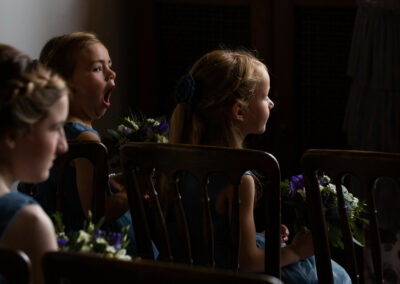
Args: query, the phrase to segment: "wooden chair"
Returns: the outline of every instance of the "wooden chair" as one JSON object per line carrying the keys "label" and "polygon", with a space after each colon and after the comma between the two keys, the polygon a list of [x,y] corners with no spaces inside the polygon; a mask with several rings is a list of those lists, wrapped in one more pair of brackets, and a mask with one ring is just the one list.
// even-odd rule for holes
{"label": "wooden chair", "polygon": [[400,154],[381,153],[377,152],[344,150],[326,150],[312,149],[306,151],[301,158],[301,163],[304,176],[307,195],[307,201],[309,205],[309,211],[319,280],[324,283],[333,283],[333,279],[330,258],[331,257],[328,243],[327,232],[320,193],[316,174],[321,171],[328,175],[336,186],[338,201],[339,214],[341,219],[345,257],[346,263],[345,267],[351,278],[354,283],[359,283],[360,277],[358,270],[356,256],[343,198],[342,185],[345,175],[349,174],[359,180],[362,190],[366,197],[366,209],[369,222],[368,229],[366,230],[367,236],[371,243],[371,252],[375,275],[376,283],[383,283],[383,274],[379,232],[377,218],[377,212],[374,195],[377,181],[380,177],[389,177],[400,182]]}
{"label": "wooden chair", "polygon": [[93,186],[92,207],[93,221],[97,222],[100,218],[104,216],[105,210],[105,200],[108,189],[108,170],[107,149],[102,143],[96,142],[86,142],[78,141],[80,142],[68,141],[69,150],[65,153],[58,156],[55,162],[58,168],[57,202],[57,211],[63,212],[64,172],[72,160],[79,158],[86,158],[94,165],[93,182]]}
{"label": "wooden chair", "polygon": [[[233,207],[231,212],[230,243],[233,249],[232,253],[231,268],[237,271],[239,267],[238,260],[238,255],[240,239],[238,186],[244,172],[254,170],[262,174],[265,180],[263,193],[266,197],[266,234],[265,273],[280,278],[280,172],[277,160],[270,154],[261,151],[225,148],[219,147],[147,143],[127,143],[120,148],[120,156],[123,169],[126,177],[128,197],[136,236],[136,241],[138,252],[141,257],[151,259],[153,255],[151,240],[157,239],[156,244],[162,255],[166,256],[165,260],[173,261],[166,223],[159,203],[157,190],[153,178],[154,168],[159,176],[166,177],[169,185],[176,189],[174,193],[176,201],[174,205],[175,214],[185,255],[185,263],[192,264],[192,253],[187,223],[182,204],[179,189],[179,174],[184,171],[194,175],[201,185],[202,191],[202,212],[203,246],[204,256],[208,267],[215,267],[213,226],[207,190],[207,178],[210,173],[222,172],[226,174],[234,187]],[[147,211],[144,201],[150,203],[151,210]],[[151,224],[156,224],[152,235]],[[142,197],[147,194],[147,199]]]}
{"label": "wooden chair", "polygon": [[4,248],[0,248],[0,274],[8,283],[19,284],[28,284],[30,279],[30,274],[31,264],[29,259],[27,255],[21,251],[8,249]]}
{"label": "wooden chair", "polygon": [[246,283],[250,284],[267,283],[275,284],[282,283],[280,280],[274,277],[265,275],[243,274],[225,270],[215,270],[199,267],[193,267],[162,262],[157,262],[145,260],[135,260],[131,261],[112,259],[91,254],[60,252],[52,252],[46,254],[43,259],[43,265],[45,278],[45,282],[49,284],[67,283],[78,284],[95,283],[99,284],[106,283],[152,283],[156,284],[163,283],[206,283],[210,284],[229,283]]}

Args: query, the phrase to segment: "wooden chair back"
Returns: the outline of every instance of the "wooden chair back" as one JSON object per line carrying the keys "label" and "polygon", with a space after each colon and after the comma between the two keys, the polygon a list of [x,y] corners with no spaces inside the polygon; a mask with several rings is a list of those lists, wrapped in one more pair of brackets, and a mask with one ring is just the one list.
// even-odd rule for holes
{"label": "wooden chair back", "polygon": [[[172,253],[164,216],[160,206],[157,189],[153,178],[154,168],[158,175],[166,178],[167,184],[174,188],[175,202],[173,206],[182,243],[185,254],[185,263],[192,264],[192,253],[190,241],[190,237],[179,190],[179,174],[183,171],[188,172],[194,176],[201,186],[203,245],[204,258],[207,267],[215,267],[213,224],[210,211],[210,202],[207,191],[208,174],[220,172],[226,174],[234,188],[229,241],[232,249],[231,269],[238,271],[238,255],[240,239],[238,186],[244,173],[249,170],[253,170],[263,175],[265,179],[263,193],[266,197],[266,210],[265,214],[266,222],[266,234],[265,273],[280,278],[280,170],[277,160],[269,153],[253,150],[234,149],[222,147],[201,146],[154,143],[127,143],[120,148],[120,156],[123,170],[126,177],[128,198],[134,226],[138,252],[141,257],[151,259],[153,255],[151,240],[157,239],[157,246],[162,255],[166,256],[166,261],[173,261]],[[147,211],[144,202],[149,202],[151,210]],[[152,235],[151,224],[156,224]],[[142,197],[147,195],[147,199]]]}
{"label": "wooden chair back", "polygon": [[134,260],[132,261],[112,259],[91,254],[60,252],[52,252],[46,254],[43,260],[43,264],[45,279],[45,283],[52,284],[67,283],[78,284],[95,283],[99,284],[114,283],[124,284],[133,283],[152,283],[156,284],[163,283],[207,283],[211,284],[228,283],[245,283],[252,284],[265,283],[278,284],[283,282],[274,277],[265,275],[243,274],[225,270],[213,270],[201,267],[193,267],[162,262],[157,262],[145,260]]}
{"label": "wooden chair back", "polygon": [[66,153],[59,155],[55,161],[58,168],[57,195],[57,211],[63,212],[63,202],[64,182],[65,172],[67,167],[71,161],[77,158],[86,158],[94,165],[93,182],[93,192],[91,209],[93,216],[93,221],[97,222],[100,218],[104,216],[105,210],[105,200],[108,189],[108,170],[107,149],[104,144],[97,142],[75,141],[68,141],[69,149]]}
{"label": "wooden chair back", "polygon": [[354,245],[345,206],[341,184],[345,176],[349,174],[354,177],[357,178],[366,197],[366,211],[369,222],[368,228],[366,231],[367,236],[371,243],[371,253],[374,269],[376,283],[383,283],[383,272],[380,240],[377,217],[377,210],[374,196],[378,179],[382,177],[389,177],[400,182],[400,154],[383,153],[379,152],[344,150],[334,150],[312,149],[306,151],[301,158],[301,163],[304,176],[307,195],[307,199],[317,265],[318,276],[321,282],[326,283],[333,283],[332,269],[330,259],[331,256],[328,241],[327,232],[320,192],[316,175],[319,172],[323,172],[329,176],[332,180],[331,182],[336,185],[338,200],[338,209],[341,221],[341,226],[343,235],[345,267],[351,278],[354,283],[359,283],[360,279]]}
{"label": "wooden chair back", "polygon": [[23,284],[28,284],[30,280],[30,275],[31,263],[28,257],[25,253],[21,251],[8,249],[4,248],[0,248],[0,280],[2,276],[8,283]]}

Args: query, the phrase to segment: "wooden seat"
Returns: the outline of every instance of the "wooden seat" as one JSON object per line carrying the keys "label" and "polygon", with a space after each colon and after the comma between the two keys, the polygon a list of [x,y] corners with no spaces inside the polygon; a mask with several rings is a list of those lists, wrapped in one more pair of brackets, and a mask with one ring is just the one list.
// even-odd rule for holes
{"label": "wooden seat", "polygon": [[21,251],[8,249],[4,248],[0,248],[0,275],[6,280],[10,283],[19,284],[28,284],[30,279],[30,273],[31,265],[30,261],[28,257],[25,253]]}
{"label": "wooden seat", "polygon": [[91,254],[60,252],[52,252],[45,255],[43,261],[43,265],[46,283],[50,284],[67,283],[78,284],[95,283],[99,284],[106,283],[117,283],[121,284],[128,283],[202,283],[216,284],[225,283],[246,283],[250,284],[263,283],[272,283],[277,284],[282,282],[277,278],[265,275],[243,274],[229,271],[213,270],[200,267],[190,267],[186,265],[182,265],[144,260],[135,260],[131,261],[112,259]]}
{"label": "wooden seat", "polygon": [[[330,259],[331,255],[328,243],[327,232],[320,193],[316,173],[323,172],[331,178],[337,189],[339,214],[342,222],[342,231],[343,235],[345,267],[351,278],[354,283],[360,283],[360,275],[358,271],[357,259],[343,199],[342,189],[341,185],[345,176],[349,174],[360,182],[361,188],[365,195],[367,204],[366,208],[369,224],[366,232],[370,245],[376,283],[383,283],[383,275],[380,239],[377,218],[377,210],[374,196],[376,189],[376,183],[380,177],[389,177],[400,182],[400,154],[396,154],[364,151],[340,150],[326,150],[312,149],[305,152],[302,157],[301,162],[307,193],[307,198],[317,265],[318,277],[322,283],[333,283],[332,269]],[[351,192],[351,187],[347,189]]]}
{"label": "wooden seat", "polygon": [[[180,181],[179,174],[184,171],[194,175],[201,185],[202,191],[202,212],[203,246],[204,258],[207,266],[215,267],[213,225],[211,217],[209,200],[207,192],[207,180],[210,173],[223,172],[227,176],[234,187],[233,204],[231,213],[230,242],[232,249],[231,269],[237,271],[239,267],[238,260],[238,255],[240,239],[238,186],[244,173],[249,170],[254,170],[263,175],[264,181],[263,193],[266,201],[266,234],[265,273],[280,278],[280,172],[277,160],[270,154],[261,151],[237,149],[218,147],[151,143],[128,143],[120,147],[120,156],[123,169],[126,177],[128,197],[135,231],[138,252],[141,257],[150,259],[154,257],[150,240],[155,240],[158,248],[166,261],[174,261],[164,216],[160,207],[158,196],[157,180],[154,180],[154,173],[167,179],[167,183],[174,188],[178,189]],[[185,263],[192,264],[192,252],[187,224],[179,190],[174,190],[175,202],[173,206],[185,256]],[[152,210],[145,210],[148,206]]]}
{"label": "wooden seat", "polygon": [[108,189],[108,173],[107,148],[101,143],[97,142],[75,141],[68,141],[69,148],[68,151],[58,156],[55,162],[58,168],[57,200],[57,211],[63,212],[64,172],[72,160],[79,158],[86,158],[93,164],[94,168],[93,177],[92,204],[91,209],[93,216],[93,221],[97,222],[100,218],[104,216],[105,210],[105,200]]}

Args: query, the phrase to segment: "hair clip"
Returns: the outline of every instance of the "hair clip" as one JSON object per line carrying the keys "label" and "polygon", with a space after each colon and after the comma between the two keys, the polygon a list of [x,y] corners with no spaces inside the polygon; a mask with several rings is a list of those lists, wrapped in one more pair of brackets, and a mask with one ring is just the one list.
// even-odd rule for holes
{"label": "hair clip", "polygon": [[192,75],[191,74],[188,74],[181,76],[177,83],[175,91],[175,99],[178,105],[179,104],[184,104],[192,101],[196,88],[196,84],[194,79]]}

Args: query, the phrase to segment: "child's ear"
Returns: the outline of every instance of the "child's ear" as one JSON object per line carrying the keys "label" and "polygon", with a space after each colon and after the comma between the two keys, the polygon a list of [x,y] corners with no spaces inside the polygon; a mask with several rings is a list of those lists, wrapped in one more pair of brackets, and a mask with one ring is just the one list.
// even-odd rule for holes
{"label": "child's ear", "polygon": [[7,135],[6,133],[3,139],[2,139],[3,141],[3,145],[8,149],[14,149],[16,144],[16,142],[15,135],[11,135],[9,132]]}
{"label": "child's ear", "polygon": [[237,101],[233,106],[232,108],[233,116],[236,120],[240,121],[244,121],[244,117],[245,113],[244,108],[245,107],[243,102],[239,101]]}

